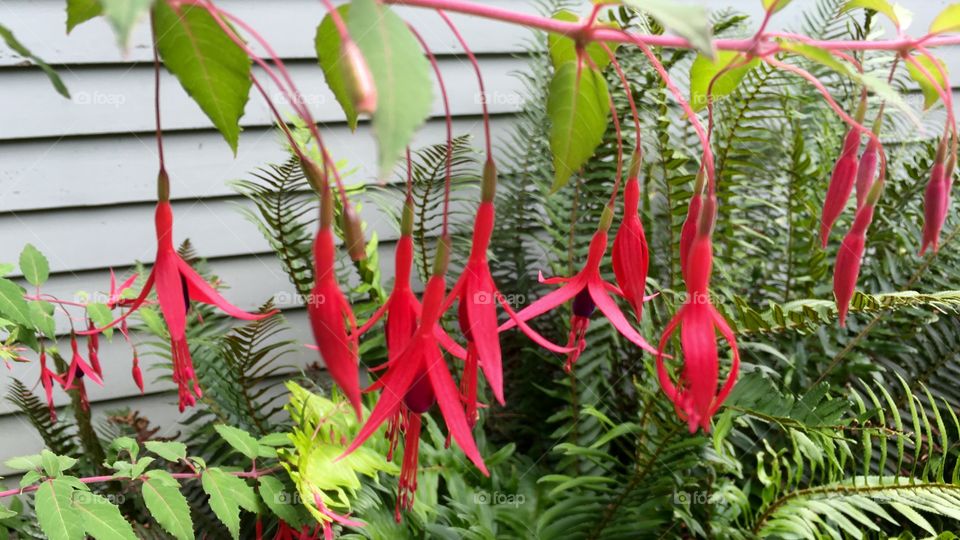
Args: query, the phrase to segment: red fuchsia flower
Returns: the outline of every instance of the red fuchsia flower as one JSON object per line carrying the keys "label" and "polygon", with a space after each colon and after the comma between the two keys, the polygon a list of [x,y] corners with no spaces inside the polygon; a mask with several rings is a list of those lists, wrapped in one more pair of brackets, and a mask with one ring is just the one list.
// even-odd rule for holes
{"label": "red fuchsia flower", "polygon": [[876,176],[879,158],[880,143],[878,138],[870,137],[864,152],[861,156],[858,166],[856,178],[856,196],[858,209],[862,206],[864,201],[868,194]]}
{"label": "red fuchsia flower", "polygon": [[861,263],[865,248],[866,234],[872,221],[876,203],[882,190],[882,182],[877,182],[871,190],[864,202],[863,206],[858,210],[852,227],[843,240],[835,262],[834,275],[834,291],[838,311],[840,326],[844,328],[850,302],[853,296],[860,271]]}
{"label": "red fuchsia flower", "polygon": [[62,387],[66,386],[63,378],[55,372],[51,370],[47,367],[47,358],[45,349],[41,348],[39,360],[40,368],[40,382],[43,387],[49,411],[51,422],[57,422],[57,414],[53,399],[53,382],[57,383]]}
{"label": "red fuchsia flower", "polygon": [[451,435],[466,455],[485,475],[489,475],[474,440],[462,406],[457,386],[448,369],[434,330],[443,312],[446,291],[445,272],[449,255],[449,238],[444,236],[439,247],[434,271],[425,288],[420,322],[408,346],[394,361],[390,362],[385,373],[377,383],[383,390],[374,409],[354,440],[343,454],[350,454],[376,432],[380,425],[402,413],[406,413],[405,447],[400,479],[396,518],[399,520],[401,510],[409,509],[412,505],[417,483],[417,461],[422,415],[437,403]]}
{"label": "red fuchsia flower", "polygon": [[648,247],[642,223],[638,213],[640,190],[637,172],[639,168],[639,156],[634,156],[631,172],[624,189],[624,217],[614,241],[612,252],[612,264],[617,282],[625,298],[631,305],[638,322],[642,315],[649,261]]}
{"label": "red fuchsia flower", "polygon": [[686,280],[687,268],[687,254],[696,234],[697,222],[702,205],[702,192],[705,184],[706,174],[702,166],[697,175],[693,193],[690,201],[688,205],[688,212],[681,229],[681,233],[679,242],[681,274]]}
{"label": "red fuchsia flower", "polygon": [[[691,433],[700,428],[709,432],[711,418],[722,404],[735,384],[739,368],[739,353],[733,331],[723,317],[711,303],[709,288],[710,276],[712,272],[712,249],[711,234],[716,205],[715,197],[711,195],[705,201],[698,220],[698,226],[687,255],[688,271],[686,276],[687,288],[687,299],[666,327],[658,348],[656,365],[661,386],[667,396],[674,404],[681,418],[687,421]],[[664,365],[664,349],[679,326],[681,335],[681,346],[684,362],[678,385],[674,385]],[[730,344],[733,356],[731,367],[726,381],[718,392],[719,370],[717,332]]]}
{"label": "red fuchsia flower", "polygon": [[68,368],[64,388],[68,390],[73,388],[75,381],[84,377],[88,377],[97,384],[103,386],[103,381],[100,375],[91,365],[86,362],[80,354],[79,349],[78,341],[75,334],[71,334],[71,340],[72,358]]}
{"label": "red fuchsia flower", "polygon": [[162,169],[158,178],[159,198],[155,212],[155,224],[157,243],[157,251],[155,263],[138,297],[129,304],[130,309],[107,326],[82,333],[92,334],[122,323],[132,313],[142,306],[150,292],[155,289],[162,314],[170,334],[173,369],[173,380],[178,386],[180,412],[196,404],[196,399],[202,397],[202,391],[194,369],[186,336],[186,315],[189,310],[191,300],[213,305],[230,316],[243,320],[260,320],[277,312],[258,314],[249,313],[229,303],[186,262],[178,254],[173,242],[173,214],[169,199],[169,179]]}
{"label": "red fuchsia flower", "polygon": [[929,247],[933,247],[934,252],[938,251],[940,234],[946,218],[950,187],[952,182],[952,171],[948,174],[946,168],[946,149],[947,139],[945,136],[940,142],[925,193],[924,204],[924,220],[921,251],[920,255],[924,254]]}
{"label": "red fuchsia flower", "polygon": [[841,154],[834,167],[824,204],[822,212],[820,231],[820,236],[822,247],[826,247],[832,227],[844,209],[854,188],[859,164],[857,154],[859,149],[861,134],[859,128],[851,127],[845,137]]}
{"label": "red fuchsia flower", "polygon": [[619,288],[605,281],[600,273],[600,266],[608,245],[608,233],[613,217],[613,210],[608,205],[604,210],[600,224],[591,241],[587,260],[580,272],[569,278],[556,278],[544,279],[540,276],[540,282],[548,284],[564,284],[561,288],[550,293],[525,308],[500,327],[501,331],[512,328],[520,322],[526,321],[545,313],[573,299],[573,312],[571,320],[571,330],[567,344],[570,349],[565,366],[566,371],[571,371],[586,345],[585,334],[592,314],[597,307],[621,334],[642,349],[655,355],[657,351],[629,323],[617,304],[609,295],[610,292],[623,296]]}

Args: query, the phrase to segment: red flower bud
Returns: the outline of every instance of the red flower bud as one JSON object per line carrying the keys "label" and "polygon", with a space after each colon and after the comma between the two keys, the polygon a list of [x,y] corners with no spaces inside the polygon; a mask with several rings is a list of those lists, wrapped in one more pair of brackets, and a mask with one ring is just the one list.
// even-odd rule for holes
{"label": "red flower bud", "polygon": [[921,253],[922,256],[931,245],[935,253],[938,249],[939,238],[946,216],[953,171],[947,173],[945,161],[946,139],[942,139],[931,172],[931,176],[926,188],[924,202],[924,220]]}
{"label": "red flower bud", "polygon": [[649,261],[648,247],[642,223],[638,214],[638,204],[640,193],[639,183],[637,177],[631,177],[627,182],[624,189],[624,218],[615,238],[612,253],[612,264],[617,282],[624,296],[633,308],[637,319],[641,319]]}
{"label": "red flower bud", "polygon": [[857,209],[862,206],[873,183],[876,175],[879,155],[879,144],[878,140],[871,138],[868,142],[865,150],[860,159],[857,171],[856,182],[856,187]]}
{"label": "red flower bud", "polygon": [[845,207],[853,190],[857,174],[858,164],[857,152],[860,144],[860,132],[855,128],[851,128],[845,139],[842,152],[834,167],[824,204],[822,212],[820,231],[821,245],[826,247],[831,229]]}
{"label": "red flower bud", "polygon": [[845,322],[850,302],[853,296],[859,274],[866,241],[866,233],[872,221],[875,206],[868,200],[865,205],[858,210],[853,226],[844,238],[836,259],[834,273],[834,290],[841,327],[845,326]]}

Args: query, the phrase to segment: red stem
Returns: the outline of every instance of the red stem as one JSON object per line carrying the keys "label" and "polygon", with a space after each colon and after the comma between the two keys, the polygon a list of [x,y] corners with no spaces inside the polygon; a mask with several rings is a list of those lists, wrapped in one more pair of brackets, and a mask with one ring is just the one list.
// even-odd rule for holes
{"label": "red stem", "polygon": [[156,132],[156,138],[160,173],[165,173],[165,166],[164,151],[162,135],[160,105],[160,64],[155,27],[155,22],[153,14],[151,13],[150,21],[151,25],[151,36],[153,55],[155,81],[154,82],[154,105]]}
{"label": "red stem", "polygon": [[609,47],[606,43],[600,43],[607,54],[619,77],[624,89],[631,111],[636,133],[636,139],[635,150],[639,157],[641,151],[641,125],[638,110],[627,78],[613,51]]}
{"label": "red stem", "polygon": [[948,76],[943,67],[924,46],[918,46],[917,51],[928,59],[937,69],[944,82],[943,88],[928,70],[908,53],[903,55],[907,62],[912,65],[923,74],[934,87],[946,108],[948,119],[944,129],[945,136],[949,132],[956,133],[956,122],[954,114],[954,110],[951,96],[947,92],[946,88],[951,88]]}
{"label": "red stem", "polygon": [[437,10],[437,12],[451,30],[455,37],[462,46],[472,65],[476,74],[481,98],[481,104],[484,123],[485,140],[487,156],[492,160],[492,147],[490,121],[485,86],[481,70],[477,59],[460,32],[443,10]]}

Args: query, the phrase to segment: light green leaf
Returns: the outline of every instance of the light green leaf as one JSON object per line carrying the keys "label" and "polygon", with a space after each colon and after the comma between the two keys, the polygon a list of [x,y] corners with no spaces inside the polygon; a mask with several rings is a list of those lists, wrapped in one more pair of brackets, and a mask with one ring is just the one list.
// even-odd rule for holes
{"label": "light green leaf", "polygon": [[709,57],[713,57],[712,29],[706,9],[701,6],[683,4],[668,0],[624,0],[624,5],[646,12],[665,28],[681,37],[687,39],[694,48]]}
{"label": "light green leaf", "polygon": [[[691,66],[690,75],[690,105],[695,111],[705,108],[708,103],[707,95],[710,83],[713,78],[717,77],[713,85],[711,96],[714,102],[732,93],[747,73],[759,64],[759,59],[754,58],[745,63],[741,54],[731,51],[719,51],[714,61],[699,53]],[[716,75],[726,68],[730,68],[718,77]]]}
{"label": "light green leaf", "polygon": [[62,96],[69,99],[70,95],[68,90],[56,71],[39,57],[35,55],[18,40],[8,28],[0,24],[0,37],[10,49],[19,55],[29,60],[38,67],[45,73],[57,92]]}
{"label": "light green leaf", "polygon": [[[578,57],[574,40],[559,34],[549,33],[547,37],[548,48],[552,63],[555,68],[566,62],[576,62]],[[603,47],[598,42],[591,42],[584,48],[597,68],[603,70],[611,61]],[[569,22],[577,22],[581,19],[575,14],[567,10],[560,10],[551,17],[557,20]],[[615,53],[620,43],[609,43],[608,46],[611,52]],[[612,27],[618,27],[614,23]]]}
{"label": "light green leaf", "polygon": [[772,12],[774,13],[778,12],[786,7],[792,0],[762,0],[762,3],[764,11],[770,11],[772,8]]}
{"label": "light green leaf", "polygon": [[52,316],[49,312],[46,306],[53,306],[49,302],[43,301],[33,301],[28,304],[32,326],[43,333],[47,338],[54,338],[56,334],[55,322]]}
{"label": "light green leaf", "polygon": [[[916,62],[920,64],[927,73],[925,73],[911,62],[906,62],[906,66],[909,74],[914,81],[918,83],[924,96],[924,109],[928,109],[940,99],[940,94],[936,88],[946,88],[946,83],[939,70],[931,59],[923,54],[913,57]],[[936,63],[938,63],[945,74],[948,69],[942,60],[936,58]],[[927,75],[933,78],[932,81]]]}
{"label": "light green leaf", "polygon": [[[356,130],[358,118],[344,75],[340,61],[341,55],[341,41],[340,34],[331,16],[327,14],[321,22],[317,29],[315,39],[315,47],[318,60],[325,77],[326,83],[343,110],[351,130]],[[337,8],[343,21],[349,21],[349,4],[344,4]]]}
{"label": "light green leaf", "polygon": [[857,9],[867,9],[875,11],[884,15],[892,21],[896,27],[901,28],[900,14],[893,4],[885,0],[848,0],[841,9],[841,13],[848,12]]}
{"label": "light green leaf", "polygon": [[21,478],[19,484],[22,489],[26,487],[37,483],[42,477],[42,476],[38,471],[34,470],[27,470]]}
{"label": "light green leaf", "polygon": [[142,307],[136,311],[142,321],[147,327],[151,333],[161,337],[166,337],[168,334],[165,324],[157,312],[157,311],[150,307]]}
{"label": "light green leaf", "polygon": [[0,521],[14,517],[18,515],[18,512],[12,510],[0,504]]}
{"label": "light green leaf", "polygon": [[203,489],[209,496],[209,505],[219,519],[227,528],[234,539],[239,538],[240,521],[239,512],[240,506],[255,512],[258,506],[256,495],[251,487],[242,479],[228,474],[217,468],[209,468],[203,474],[201,480]]}
{"label": "light green leaf", "polygon": [[[102,303],[88,303],[86,309],[88,318],[93,321],[94,325],[98,327],[104,327],[110,324],[114,319],[113,314],[109,307]],[[113,327],[103,330],[103,334],[109,339],[112,339]]]}
{"label": "light green leaf", "polygon": [[935,34],[960,31],[960,3],[955,3],[948,6],[937,15],[932,22],[929,31],[931,34]]}
{"label": "light green leaf", "polygon": [[248,458],[254,459],[258,456],[259,448],[259,442],[247,432],[238,428],[222,424],[213,426],[215,429],[226,442],[239,452]]}
{"label": "light green leaf", "polygon": [[187,450],[185,443],[174,441],[147,441],[144,446],[150,451],[171,462],[176,462],[185,459]]}
{"label": "light green leaf", "polygon": [[36,454],[37,455],[19,456],[10,459],[3,463],[7,468],[19,471],[39,470],[42,466],[42,459],[40,455]]}
{"label": "light green leaf", "polygon": [[190,540],[194,539],[193,530],[193,525],[189,507],[185,498],[179,489],[178,485],[172,485],[167,481],[156,478],[150,478],[142,483],[142,492],[145,505],[159,525],[169,533],[180,540]]}
{"label": "light green leaf", "polygon": [[136,25],[149,10],[153,0],[98,0],[102,7],[104,15],[111,25],[117,35],[118,41],[121,48],[126,49],[129,42],[129,36],[133,27]]}
{"label": "light green leaf", "polygon": [[82,540],[84,536],[83,523],[80,515],[72,503],[73,488],[62,479],[53,479],[43,483],[35,494],[35,513],[41,529],[51,540]]}
{"label": "light green leaf", "polygon": [[294,504],[295,500],[292,494],[287,490],[282,481],[275,477],[270,475],[259,478],[259,492],[262,499],[268,508],[278,517],[284,521],[292,525],[297,525],[301,520],[300,514]]}
{"label": "light green leaf", "polygon": [[410,141],[415,130],[424,123],[431,111],[433,103],[433,83],[430,76],[430,67],[419,44],[403,20],[395,14],[391,8],[373,0],[352,0],[348,25],[350,33],[361,51],[373,76],[377,91],[377,109],[373,117],[373,129],[378,142],[378,164],[381,178],[385,178]]}
{"label": "light green leaf", "polygon": [[607,117],[610,111],[606,81],[600,73],[584,66],[578,79],[577,63],[565,63],[556,70],[550,85],[547,106],[547,112],[551,121],[550,140],[555,172],[552,188],[554,192],[566,185],[571,175],[580,168],[593,154],[601,142],[607,126]]}
{"label": "light green leaf", "polygon": [[84,22],[98,16],[102,13],[102,6],[98,0],[67,0],[67,33],[69,34],[75,27]]}
{"label": "light green leaf", "polygon": [[287,447],[292,446],[292,444],[289,433],[271,433],[259,439],[259,444],[272,447]]}
{"label": "light green leaf", "polygon": [[61,463],[56,454],[46,449],[41,451],[41,461],[44,471],[48,477],[57,477],[61,475],[62,471]]}
{"label": "light green leaf", "polygon": [[187,92],[216,126],[236,154],[240,129],[239,121],[249,96],[251,61],[242,49],[231,40],[206,10],[196,6],[182,4],[176,10],[165,1],[156,2],[154,9],[158,49],[166,67],[175,75]]}
{"label": "light green leaf", "polygon": [[131,526],[123,517],[118,507],[111,503],[105,498],[94,493],[83,493],[76,496],[74,500],[74,506],[81,517],[86,533],[98,540],[136,540],[136,536]]}
{"label": "light green leaf", "polygon": [[49,264],[47,259],[36,247],[31,244],[26,244],[19,257],[19,263],[21,271],[28,282],[35,286],[39,286],[46,282],[49,277]]}

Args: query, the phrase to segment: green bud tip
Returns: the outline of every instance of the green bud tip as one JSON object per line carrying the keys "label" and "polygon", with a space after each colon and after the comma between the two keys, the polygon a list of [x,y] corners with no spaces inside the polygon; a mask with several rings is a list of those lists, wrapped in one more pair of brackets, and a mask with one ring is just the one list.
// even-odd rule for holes
{"label": "green bud tip", "polygon": [[640,173],[640,169],[642,164],[642,153],[638,148],[634,153],[631,159],[628,178],[638,178]]}
{"label": "green bud tip", "polygon": [[451,241],[449,235],[443,235],[438,242],[433,268],[433,276],[441,276],[445,274],[448,267],[451,245]]}
{"label": "green bud tip", "polygon": [[414,219],[414,205],[412,197],[408,196],[404,203],[401,219],[401,235],[406,236],[411,236],[413,231]]}
{"label": "green bud tip", "polygon": [[493,202],[495,198],[498,176],[495,163],[491,157],[488,157],[483,168],[483,174],[481,188],[481,197],[483,202]]}
{"label": "green bud tip", "polygon": [[158,174],[157,184],[158,196],[158,201],[166,202],[170,200],[170,184],[169,177],[165,169],[161,168]]}

